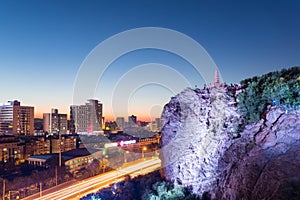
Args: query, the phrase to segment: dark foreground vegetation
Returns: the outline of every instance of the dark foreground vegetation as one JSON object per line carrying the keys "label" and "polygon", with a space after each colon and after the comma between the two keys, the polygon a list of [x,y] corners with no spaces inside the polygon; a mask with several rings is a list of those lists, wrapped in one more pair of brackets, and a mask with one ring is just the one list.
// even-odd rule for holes
{"label": "dark foreground vegetation", "polygon": [[81,200],[196,200],[201,199],[196,196],[187,188],[180,186],[175,186],[171,183],[167,182],[161,178],[159,171],[155,171],[146,175],[137,177],[132,179],[128,176],[124,181],[111,185],[107,188],[101,190],[95,194],[90,194],[85,197],[81,198]]}
{"label": "dark foreground vegetation", "polygon": [[243,91],[238,96],[238,107],[240,112],[244,117],[245,125],[259,121],[263,116],[267,109],[268,105],[284,105],[291,108],[296,107],[300,105],[300,67],[291,67],[293,68],[268,73],[261,76],[257,76],[250,78],[241,81],[241,86]]}

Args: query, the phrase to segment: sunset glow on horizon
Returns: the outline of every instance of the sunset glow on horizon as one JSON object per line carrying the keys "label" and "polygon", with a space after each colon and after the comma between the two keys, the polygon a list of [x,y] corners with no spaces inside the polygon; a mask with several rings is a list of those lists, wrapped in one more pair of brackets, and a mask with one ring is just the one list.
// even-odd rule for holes
{"label": "sunset glow on horizon", "polygon": [[[225,2],[214,2],[190,1],[186,3],[179,1],[150,1],[142,2],[133,0],[131,4],[121,1],[97,1],[92,3],[77,1],[46,2],[34,1],[21,2],[9,1],[0,6],[0,23],[2,28],[0,38],[1,93],[0,102],[4,103],[16,99],[23,105],[35,106],[35,117],[41,118],[43,113],[50,113],[52,108],[57,108],[62,113],[70,114],[70,107],[73,103],[73,97],[74,85],[82,64],[95,47],[116,34],[136,28],[145,27],[160,27],[174,30],[186,35],[201,44],[219,68],[220,75],[225,83],[236,83],[245,78],[293,66],[299,63],[298,49],[300,42],[298,35],[299,14],[294,3],[273,2],[271,7],[269,2],[236,2],[232,4]],[[139,119],[148,121],[152,118],[159,117],[164,105],[169,102],[170,98],[182,91],[188,86],[202,88],[205,82],[203,78],[197,74],[190,63],[181,57],[170,52],[150,48],[129,52],[114,60],[94,88],[95,92],[94,97],[103,103],[103,109],[105,120],[112,120],[116,117],[123,116],[126,120],[128,115],[135,114]],[[115,101],[112,97],[113,90],[127,91],[127,85],[136,84],[139,79],[143,80],[148,74],[162,80],[173,72],[177,72],[179,76],[174,76],[172,84],[174,90],[169,90],[170,86],[149,85],[137,86],[126,101]],[[134,69],[138,69],[149,63],[153,63],[153,68],[145,73]],[[180,83],[180,75],[189,81],[189,85]],[[161,67],[165,66],[165,72],[157,71],[155,67]],[[159,106],[159,109],[151,110],[154,106]],[[279,7],[283,14],[278,16]],[[122,79],[127,79],[123,84]]]}

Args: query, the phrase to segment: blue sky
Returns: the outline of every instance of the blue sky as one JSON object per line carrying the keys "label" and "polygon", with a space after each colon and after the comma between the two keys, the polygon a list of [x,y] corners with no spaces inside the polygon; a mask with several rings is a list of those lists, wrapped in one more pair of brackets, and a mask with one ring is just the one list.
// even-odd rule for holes
{"label": "blue sky", "polygon": [[[69,106],[72,102],[73,85],[80,66],[87,55],[101,42],[117,33],[133,28],[146,27],[162,27],[171,29],[184,33],[202,45],[210,55],[218,67],[225,83],[236,82],[244,78],[300,64],[300,39],[299,35],[300,27],[300,3],[296,1],[178,1],[171,0],[161,1],[152,0],[148,1],[121,0],[117,1],[57,1],[6,1],[0,0],[0,68],[1,72],[0,87],[0,102],[17,99],[26,105],[34,105],[37,114],[50,111],[52,107],[58,108],[63,112],[69,113]],[[105,75],[106,90],[96,91],[96,97],[104,102],[104,112],[109,119],[112,115],[109,97],[105,95],[112,89],[108,86],[114,84],[122,74],[134,67],[146,63],[160,63],[173,67],[189,79],[192,85],[202,86],[203,82],[201,78],[194,75],[192,68],[187,62],[169,53],[156,50],[146,50],[129,53],[112,64],[112,68]],[[157,86],[153,85],[137,91],[130,100],[129,112],[145,118],[158,115],[160,108],[169,100],[173,93]],[[126,115],[115,110],[114,115]],[[177,87],[176,93],[184,88]]]}

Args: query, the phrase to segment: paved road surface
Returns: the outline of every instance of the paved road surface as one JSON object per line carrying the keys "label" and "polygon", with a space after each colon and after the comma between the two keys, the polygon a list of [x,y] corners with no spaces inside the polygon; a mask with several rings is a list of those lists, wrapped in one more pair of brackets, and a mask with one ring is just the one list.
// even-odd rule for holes
{"label": "paved road surface", "polygon": [[[42,198],[44,200],[64,200],[79,199],[87,194],[95,192],[102,188],[107,186],[110,184],[121,181],[125,175],[137,176],[138,175],[146,174],[157,169],[161,166],[161,161],[157,158],[152,158],[154,159],[141,160],[131,163],[129,163],[117,170],[112,171],[93,177],[77,182],[58,186],[44,191]],[[23,199],[26,200],[41,200],[39,194],[36,194]]]}

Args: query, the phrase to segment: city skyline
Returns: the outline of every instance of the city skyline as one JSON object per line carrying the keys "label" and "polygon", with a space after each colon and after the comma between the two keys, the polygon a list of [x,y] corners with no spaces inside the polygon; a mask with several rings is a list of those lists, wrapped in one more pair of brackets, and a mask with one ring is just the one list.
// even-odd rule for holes
{"label": "city skyline", "polygon": [[[236,1],[218,2],[190,1],[186,3],[179,1],[152,1],[146,2],[132,1],[128,3],[120,1],[89,1],[85,2],[77,1],[61,1],[41,2],[37,1],[17,2],[2,1],[0,8],[0,23],[3,28],[0,37],[0,63],[2,76],[0,84],[1,97],[0,102],[4,103],[10,100],[20,100],[22,104],[35,107],[35,117],[42,118],[42,113],[49,113],[52,108],[56,108],[69,116],[72,99],[73,86],[79,69],[86,56],[100,43],[110,37],[120,32],[139,27],[162,27],[172,29],[183,33],[192,38],[202,45],[218,66],[223,81],[227,83],[236,83],[244,78],[280,69],[299,65],[298,48],[300,40],[297,34],[300,28],[299,2],[295,1],[284,2],[260,1],[255,2],[251,1],[240,2]],[[147,63],[160,63],[171,67],[188,79],[191,86],[202,87],[205,82],[193,72],[191,65],[183,59],[171,53],[151,49],[129,52],[114,62],[100,81],[102,91],[96,90],[94,98],[99,99],[103,104],[104,117],[110,119],[122,116],[127,117],[132,114],[137,115],[139,119],[147,119],[151,116],[158,117],[163,106],[177,93],[184,89],[188,85],[184,84],[177,84],[174,91],[170,91],[156,85],[148,85],[134,92],[129,100],[128,114],[112,112],[111,100],[107,94],[114,88],[110,87],[126,73],[135,67]],[[156,76],[165,76],[163,73]]]}
{"label": "city skyline", "polygon": [[45,0],[0,0],[0,180],[0,196],[4,199],[45,200],[62,199],[104,199],[108,200],[121,199],[266,199],[300,199],[300,137],[300,58],[299,54],[300,40],[300,1],[244,0]]}
{"label": "city skyline", "polygon": [[[71,107],[78,107],[83,105],[70,105],[70,109],[68,113],[61,113],[57,114],[58,110],[55,106],[50,109],[51,110],[45,113],[42,113],[42,116],[36,115],[36,113],[34,113],[34,118],[37,119],[45,119],[46,116],[47,120],[47,123],[49,123],[49,118],[51,114],[55,113],[58,115],[64,115],[64,118],[70,120]],[[126,116],[126,117],[122,116],[118,116],[114,118],[109,118],[107,121],[103,115],[104,119],[104,122],[116,121],[119,118],[127,119],[127,117],[133,116],[135,115],[131,114],[130,116]],[[10,103],[19,102],[20,104],[20,101],[15,99],[13,100],[9,100],[5,102],[0,102],[0,107],[3,106],[7,106],[12,104]],[[141,120],[140,118],[136,121],[145,121],[149,122],[153,121],[157,119],[157,117],[152,117],[154,118],[146,119],[146,120],[142,118]],[[35,108],[35,106],[33,105],[22,105],[25,107],[31,107]],[[88,99],[87,102],[91,101],[91,100],[95,101],[94,100],[98,101],[97,99]],[[126,120],[123,122],[129,122],[128,120],[126,121]],[[101,102],[99,101],[99,102],[101,105],[102,106]],[[138,117],[137,115],[136,117]],[[47,126],[49,126],[48,124]]]}

